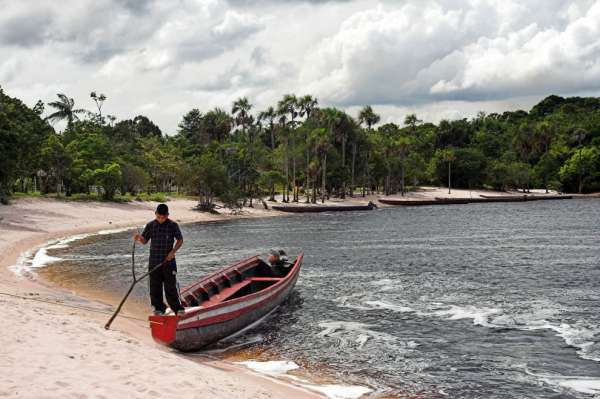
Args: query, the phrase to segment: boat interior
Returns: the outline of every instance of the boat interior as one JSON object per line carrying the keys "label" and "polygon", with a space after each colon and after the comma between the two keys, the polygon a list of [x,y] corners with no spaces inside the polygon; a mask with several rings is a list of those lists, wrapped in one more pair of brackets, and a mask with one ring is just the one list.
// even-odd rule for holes
{"label": "boat interior", "polygon": [[228,267],[220,272],[211,275],[187,287],[181,291],[180,296],[182,303],[185,307],[201,307],[205,308],[261,291],[284,279],[292,268],[294,261],[283,265],[271,265],[256,256],[249,259]]}

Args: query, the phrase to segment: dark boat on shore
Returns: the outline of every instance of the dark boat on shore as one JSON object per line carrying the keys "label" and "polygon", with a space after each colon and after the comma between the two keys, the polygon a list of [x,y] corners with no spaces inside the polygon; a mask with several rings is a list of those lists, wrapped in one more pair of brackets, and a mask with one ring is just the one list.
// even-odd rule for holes
{"label": "dark boat on shore", "polygon": [[367,211],[375,209],[376,205],[370,202],[366,205],[275,205],[271,207],[274,210],[286,212],[299,213],[333,212],[350,211]]}
{"label": "dark boat on shore", "polygon": [[541,195],[523,194],[525,195],[499,196],[495,196],[481,195],[481,199],[486,200],[490,202],[514,202],[527,201],[550,200],[557,200],[570,199],[574,198],[570,195]]}
{"label": "dark boat on shore", "polygon": [[153,339],[160,343],[182,351],[192,351],[197,350],[233,334],[258,321],[279,306],[292,292],[299,274],[303,258],[303,252],[288,267],[280,266],[271,266],[256,256],[222,269],[192,284],[181,291],[180,296],[186,309],[185,315],[179,316],[171,314],[149,317]]}
{"label": "dark boat on shore", "polygon": [[433,200],[429,199],[425,199],[421,200],[417,199],[408,200],[389,198],[382,198],[378,199],[379,202],[390,205],[407,206],[445,205],[454,204],[484,203],[499,202],[520,202],[529,201],[552,200],[570,199],[573,197],[569,195],[517,195],[495,196],[481,195],[480,197],[472,198],[445,198],[437,197]]}
{"label": "dark boat on shore", "polygon": [[378,201],[384,204],[392,205],[407,206],[420,206],[433,205],[456,204],[465,204],[469,203],[469,199],[451,198],[436,198],[432,200],[428,199],[418,200],[420,199],[409,200],[386,198],[379,198]]}

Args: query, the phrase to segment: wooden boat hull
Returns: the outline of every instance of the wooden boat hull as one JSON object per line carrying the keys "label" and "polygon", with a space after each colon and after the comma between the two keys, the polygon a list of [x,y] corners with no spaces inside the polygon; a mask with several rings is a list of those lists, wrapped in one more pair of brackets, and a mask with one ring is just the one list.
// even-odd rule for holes
{"label": "wooden boat hull", "polygon": [[443,198],[430,200],[414,200],[388,199],[381,198],[377,200],[384,204],[392,205],[405,206],[418,206],[437,205],[460,204],[466,204],[470,202],[466,199],[447,199]]}
{"label": "wooden boat hull", "polygon": [[[252,277],[250,272],[253,267],[265,271],[263,265],[258,257],[253,257],[215,273],[184,289],[181,294],[183,303],[188,305],[202,294],[205,300],[199,305],[187,309],[184,316],[169,315],[165,316],[149,316],[153,338],[158,342],[181,351],[195,351],[233,334],[252,324],[272,311],[289,297],[296,283],[304,255],[300,254],[284,277]],[[246,295],[237,295],[240,291],[252,289],[253,284],[268,286]],[[227,280],[231,281],[236,276],[242,276],[237,282],[214,289]],[[235,296],[231,299],[220,300],[220,296]],[[243,279],[244,273],[249,274]]]}
{"label": "wooden boat hull", "polygon": [[454,204],[485,203],[500,202],[522,202],[529,201],[554,200],[571,199],[573,196],[565,195],[557,195],[555,196],[545,195],[501,196],[491,196],[481,195],[481,197],[473,198],[441,198],[437,197],[432,200],[415,200],[389,199],[382,198],[378,199],[379,202],[390,205],[407,206],[447,205]]}
{"label": "wooden boat hull", "polygon": [[367,211],[372,210],[376,207],[372,204],[367,205],[359,205],[337,206],[333,205],[329,206],[295,206],[275,205],[271,207],[274,210],[286,212],[297,213],[306,213],[329,212],[358,211]]}

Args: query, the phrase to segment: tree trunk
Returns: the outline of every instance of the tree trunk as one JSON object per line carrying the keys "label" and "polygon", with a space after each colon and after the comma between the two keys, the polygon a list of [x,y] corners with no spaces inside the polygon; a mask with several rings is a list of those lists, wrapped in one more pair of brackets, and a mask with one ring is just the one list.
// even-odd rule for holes
{"label": "tree trunk", "polygon": [[346,190],[346,171],[345,167],[346,147],[346,136],[345,133],[342,137],[342,164],[343,174],[342,187],[342,191],[341,198],[345,200]]}
{"label": "tree trunk", "polygon": [[310,179],[309,173],[310,165],[310,150],[308,144],[308,134],[306,137],[306,187],[305,191],[306,199],[306,203],[310,203],[310,193],[309,195]]}
{"label": "tree trunk", "polygon": [[321,195],[322,203],[326,202],[325,201],[326,183],[326,168],[327,154],[325,153],[323,157],[322,178],[322,190]]}
{"label": "tree trunk", "polygon": [[405,194],[405,171],[404,160],[402,160],[401,165],[401,196],[404,196]]}
{"label": "tree trunk", "polygon": [[292,132],[292,172],[293,194],[293,202],[298,202],[297,182],[296,179],[296,167],[295,138]]}
{"label": "tree trunk", "polygon": [[286,138],[285,148],[284,161],[284,170],[286,183],[285,184],[285,191],[283,197],[283,202],[289,202],[289,170],[288,149],[288,139]]}
{"label": "tree trunk", "polygon": [[448,165],[448,194],[451,194],[451,163],[449,160]]}
{"label": "tree trunk", "polygon": [[356,155],[357,147],[356,142],[353,143],[352,154],[351,177],[351,189],[350,196],[354,198],[355,182],[355,169]]}
{"label": "tree trunk", "polygon": [[[579,176],[578,193],[581,194],[582,192],[582,177],[583,173],[581,169],[581,148],[579,150],[579,163],[578,167],[579,171]],[[581,146],[581,142],[580,145]]]}

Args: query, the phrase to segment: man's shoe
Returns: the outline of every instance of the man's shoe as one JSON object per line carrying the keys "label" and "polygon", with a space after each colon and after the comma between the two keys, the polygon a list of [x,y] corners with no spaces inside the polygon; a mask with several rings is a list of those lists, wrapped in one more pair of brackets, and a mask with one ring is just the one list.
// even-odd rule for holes
{"label": "man's shoe", "polygon": [[154,310],[153,313],[153,315],[157,316],[161,316],[165,315],[165,312],[163,311],[158,310]]}

